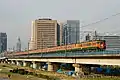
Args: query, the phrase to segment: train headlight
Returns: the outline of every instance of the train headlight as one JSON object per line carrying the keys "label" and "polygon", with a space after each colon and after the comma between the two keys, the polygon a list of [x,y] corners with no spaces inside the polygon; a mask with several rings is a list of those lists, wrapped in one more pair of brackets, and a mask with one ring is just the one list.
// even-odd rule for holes
{"label": "train headlight", "polygon": [[101,47],[104,47],[104,44],[101,44]]}

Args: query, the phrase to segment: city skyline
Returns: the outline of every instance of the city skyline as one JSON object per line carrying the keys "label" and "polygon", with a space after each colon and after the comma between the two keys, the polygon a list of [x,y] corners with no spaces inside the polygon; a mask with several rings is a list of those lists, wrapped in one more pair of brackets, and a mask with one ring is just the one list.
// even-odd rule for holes
{"label": "city skyline", "polygon": [[[57,1],[55,0],[50,1],[44,0],[45,1],[39,0],[34,0],[36,1],[30,0],[25,0],[27,1],[22,0],[18,1],[14,0],[9,1],[6,0],[2,1],[1,0],[0,6],[1,12],[0,17],[0,32],[6,32],[8,36],[8,48],[14,48],[12,47],[16,45],[15,44],[17,36],[21,36],[21,40],[22,48],[27,48],[27,43],[30,37],[31,29],[30,31],[31,25],[31,21],[42,17],[51,18],[57,20],[58,20],[61,22],[63,22],[67,20],[80,20],[81,26],[97,21],[115,14],[119,12],[120,2],[120,1],[116,0],[105,0],[107,1],[102,0],[98,1],[94,0],[89,1],[85,0],[71,0],[71,2],[69,2],[69,0],[60,1],[62,0]],[[99,24],[94,25],[87,27],[81,29],[83,30],[96,30],[99,32],[107,32],[119,30],[119,25],[120,27],[119,20],[119,16],[115,17],[112,17],[111,19]],[[44,7],[43,7],[44,5],[48,5]],[[67,3],[67,7],[66,5]]]}

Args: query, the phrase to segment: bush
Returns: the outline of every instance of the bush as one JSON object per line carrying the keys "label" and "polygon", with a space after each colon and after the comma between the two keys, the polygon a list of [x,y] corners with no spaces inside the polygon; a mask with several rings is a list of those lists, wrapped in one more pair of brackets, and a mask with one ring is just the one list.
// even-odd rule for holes
{"label": "bush", "polygon": [[38,74],[38,77],[41,78],[44,76],[42,74]]}
{"label": "bush", "polygon": [[11,72],[13,72],[13,70],[8,71]]}
{"label": "bush", "polygon": [[18,73],[24,75],[25,74],[25,70],[24,69],[20,69],[19,68]]}
{"label": "bush", "polygon": [[17,69],[13,69],[13,73],[18,73],[18,67]]}
{"label": "bush", "polygon": [[33,73],[34,76],[38,76],[38,74],[37,73]]}
{"label": "bush", "polygon": [[1,66],[4,67],[6,67],[6,65]]}
{"label": "bush", "polygon": [[28,72],[29,75],[33,75],[33,72]]}
{"label": "bush", "polygon": [[38,74],[39,79],[40,78],[43,78],[49,80],[55,80],[55,79],[46,75],[40,74]]}
{"label": "bush", "polygon": [[26,76],[29,72],[27,71],[25,71]]}

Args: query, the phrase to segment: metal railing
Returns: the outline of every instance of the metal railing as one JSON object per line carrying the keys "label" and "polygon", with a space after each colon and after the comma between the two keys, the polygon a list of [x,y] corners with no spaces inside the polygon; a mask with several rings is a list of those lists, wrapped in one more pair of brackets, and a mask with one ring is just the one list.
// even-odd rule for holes
{"label": "metal railing", "polygon": [[29,57],[75,57],[85,56],[94,55],[99,55],[97,56],[102,55],[113,55],[120,54],[120,50],[115,51],[111,50],[105,50],[107,51],[103,51],[89,52],[79,52],[81,51],[73,52],[67,52],[66,51],[67,55],[63,52],[49,53],[43,53],[42,56],[40,55],[42,54],[32,54],[24,55],[18,56],[14,56],[14,58],[17,57],[27,57],[29,55]]}

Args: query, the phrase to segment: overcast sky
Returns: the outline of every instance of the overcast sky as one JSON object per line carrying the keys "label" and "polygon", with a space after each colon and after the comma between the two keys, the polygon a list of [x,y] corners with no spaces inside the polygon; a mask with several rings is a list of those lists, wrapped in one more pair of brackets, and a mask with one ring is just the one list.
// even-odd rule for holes
{"label": "overcast sky", "polygon": [[[71,19],[76,19],[81,21],[81,26],[103,19],[112,15],[120,12],[120,0],[0,0],[0,32],[6,32],[8,36],[8,48],[13,48],[11,47],[15,46],[17,40],[17,36],[20,36],[22,42],[22,46],[23,48],[27,47],[27,43],[30,37],[31,21],[42,17],[49,17],[63,22],[63,21]],[[119,31],[120,29],[120,14],[119,16],[113,17],[112,17],[108,20],[98,24],[89,26],[84,28],[81,29],[83,30],[96,30],[99,32],[106,32]]]}

